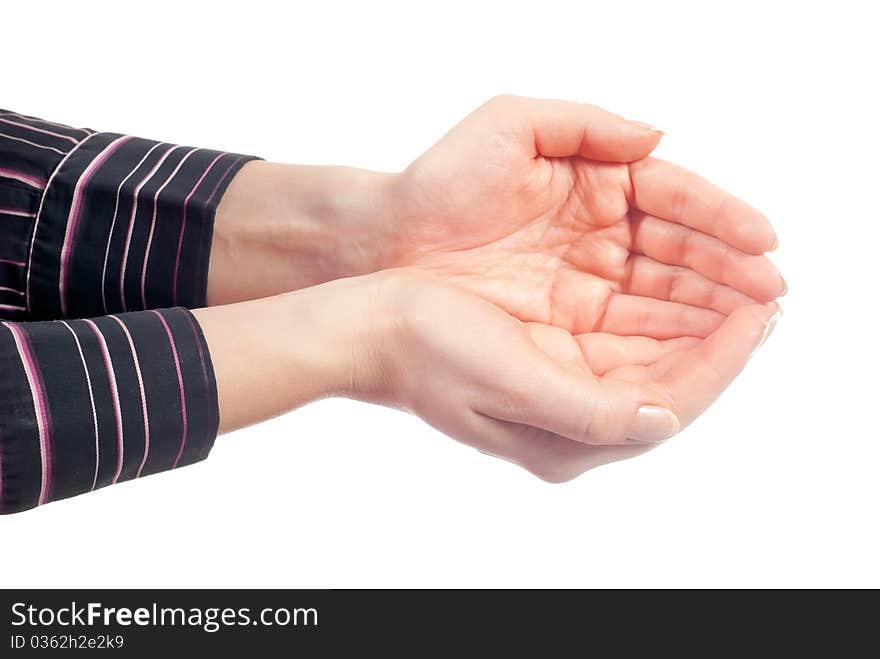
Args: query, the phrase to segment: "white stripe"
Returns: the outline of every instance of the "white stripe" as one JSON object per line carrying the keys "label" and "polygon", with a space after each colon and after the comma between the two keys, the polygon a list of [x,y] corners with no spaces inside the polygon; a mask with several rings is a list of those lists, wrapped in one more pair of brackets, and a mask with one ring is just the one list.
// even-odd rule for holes
{"label": "white stripe", "polygon": [[85,128],[76,128],[63,124],[53,122],[13,112],[8,112],[4,113],[0,113],[0,116],[12,116],[27,120],[70,130],[80,131],[84,132],[88,135],[92,134],[96,132]]}
{"label": "white stripe", "polygon": [[15,141],[27,144],[34,147],[52,151],[57,153],[60,155],[64,155],[64,152],[56,148],[45,145],[43,145],[21,138],[12,136],[4,133],[0,133],[0,137],[6,138]]}
{"label": "white stripe", "polygon": [[158,199],[163,190],[166,188],[192,154],[200,149],[194,148],[187,152],[163,184],[157,190],[154,196],[153,203],[153,210],[151,226],[145,251],[145,255],[143,264],[141,282],[141,289],[142,305],[145,310],[147,307],[145,296],[145,283],[146,275],[156,223]]}
{"label": "white stripe", "polygon": [[117,458],[117,465],[111,483],[116,485],[124,463],[125,441],[123,430],[121,406],[117,379],[109,347],[103,334],[95,322],[89,318],[82,321],[88,324],[98,339],[111,391],[111,399],[113,403],[117,434],[118,453]]}
{"label": "white stripe", "polygon": [[18,217],[33,218],[37,215],[31,212],[15,210],[13,209],[0,209],[0,214],[3,214]]}
{"label": "white stripe", "polygon": [[108,316],[116,321],[121,328],[129,344],[138,384],[142,407],[142,411],[144,426],[144,434],[145,438],[144,453],[135,477],[140,478],[149,455],[150,443],[150,431],[148,409],[145,388],[142,375],[138,353],[129,329],[125,324],[118,316],[112,314]]}
{"label": "white stripe", "polygon": [[93,419],[95,442],[95,467],[92,485],[90,491],[95,489],[99,470],[100,458],[99,430],[93,389],[89,371],[87,365],[79,338],[72,328],[67,322],[63,321],[56,321],[64,325],[72,335],[76,343],[77,348],[86,378]]}
{"label": "white stripe", "polygon": [[121,191],[124,185],[137,171],[155,149],[165,143],[157,143],[149,150],[119,185],[116,192],[116,198],[113,216],[106,247],[102,275],[102,297],[104,313],[108,311],[106,299],[105,286],[108,262],[112,239],[114,233],[117,220]]}
{"label": "white stripe", "polygon": [[26,307],[30,310],[30,289],[29,285],[31,269],[31,265],[36,236],[40,221],[42,211],[47,192],[50,190],[52,182],[55,176],[71,155],[91,138],[94,135],[90,135],[68,152],[53,171],[48,180],[46,186],[42,194],[35,221],[31,239],[31,244],[26,265],[26,281],[25,285],[26,299]]}
{"label": "white stripe", "polygon": [[120,285],[121,306],[123,311],[127,310],[125,299],[124,285],[128,259],[134,226],[136,220],[138,200],[140,192],[145,185],[149,182],[161,167],[170,154],[181,146],[175,146],[166,151],[147,176],[136,188],[134,192],[134,199],[122,260],[119,285]]}
{"label": "white stripe", "polygon": [[39,133],[44,134],[76,144],[79,140],[68,135],[65,135],[20,122],[7,119],[0,117],[0,121],[9,125]]}
{"label": "white stripe", "polygon": [[86,168],[82,171],[75,184],[71,200],[61,251],[59,257],[60,265],[59,282],[58,287],[61,306],[62,316],[66,316],[66,282],[67,274],[65,266],[70,248],[70,244],[73,238],[70,231],[72,222],[79,205],[79,199],[82,195],[82,188],[84,181],[88,181],[94,172],[102,163],[105,153],[115,150],[118,144],[129,141],[132,137],[123,135],[113,141],[94,157]]}

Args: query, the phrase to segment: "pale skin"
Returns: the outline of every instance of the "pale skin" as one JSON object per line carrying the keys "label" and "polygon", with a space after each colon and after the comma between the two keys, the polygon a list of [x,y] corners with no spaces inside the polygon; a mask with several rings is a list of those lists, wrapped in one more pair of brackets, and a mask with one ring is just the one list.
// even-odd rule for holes
{"label": "pale skin", "polygon": [[210,346],[218,381],[222,432],[254,423],[325,396],[345,396],[409,410],[453,438],[520,465],[547,481],[566,481],[595,466],[638,455],[677,433],[706,409],[741,370],[775,323],[786,284],[765,253],[777,247],[777,237],[763,214],[686,170],[649,156],[663,134],[590,105],[500,96],[475,111],[404,171],[394,175],[343,168],[250,163],[235,177],[218,210],[209,277],[209,308],[195,311]]}

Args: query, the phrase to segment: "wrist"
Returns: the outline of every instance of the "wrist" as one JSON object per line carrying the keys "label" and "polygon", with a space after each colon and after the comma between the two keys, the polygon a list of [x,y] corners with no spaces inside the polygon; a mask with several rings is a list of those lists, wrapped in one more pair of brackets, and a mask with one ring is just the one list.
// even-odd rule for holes
{"label": "wrist", "polygon": [[391,174],[341,167],[311,167],[255,161],[244,166],[231,183],[218,208],[215,224],[209,278],[209,303],[220,304],[267,296],[311,286],[335,279],[360,275],[381,269],[386,261],[383,251],[389,242],[392,227],[388,223]]}

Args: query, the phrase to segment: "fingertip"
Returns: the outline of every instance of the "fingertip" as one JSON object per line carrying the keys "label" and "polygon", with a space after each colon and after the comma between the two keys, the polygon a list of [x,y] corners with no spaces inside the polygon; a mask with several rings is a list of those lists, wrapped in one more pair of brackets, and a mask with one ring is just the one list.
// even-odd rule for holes
{"label": "fingertip", "polygon": [[630,155],[629,162],[634,162],[648,157],[659,144],[665,134],[664,132],[650,125],[627,120],[628,124],[634,129],[634,134],[629,141],[633,146],[632,151]]}
{"label": "fingertip", "polygon": [[631,119],[627,119],[625,120],[634,125],[657,133],[664,134],[664,132],[652,124],[649,123]]}
{"label": "fingertip", "polygon": [[612,114],[615,124],[614,128],[603,132],[595,131],[584,142],[580,155],[587,158],[608,162],[625,163],[634,163],[647,158],[658,145],[662,138],[664,133],[650,126],[629,120]]}
{"label": "fingertip", "polygon": [[655,444],[663,442],[672,437],[680,431],[681,425],[677,415],[671,409],[650,405],[645,405],[638,408],[634,421],[628,433],[628,439],[640,443]]}
{"label": "fingertip", "polygon": [[767,217],[761,212],[742,202],[739,218],[735,214],[730,217],[732,228],[729,242],[747,253],[759,255],[774,251],[778,246],[778,238]]}
{"label": "fingertip", "polygon": [[773,303],[769,305],[771,313],[769,317],[764,323],[763,329],[757,342],[749,357],[750,360],[754,355],[766,342],[772,333],[782,315],[782,307],[777,303]]}

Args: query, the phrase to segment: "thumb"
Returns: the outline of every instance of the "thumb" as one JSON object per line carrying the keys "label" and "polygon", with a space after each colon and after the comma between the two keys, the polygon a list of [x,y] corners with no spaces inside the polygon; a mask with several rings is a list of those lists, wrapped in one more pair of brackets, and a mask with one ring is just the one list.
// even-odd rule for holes
{"label": "thumb", "polygon": [[579,156],[593,160],[613,162],[632,162],[647,157],[658,144],[664,133],[644,123],[628,120],[597,106],[568,101],[530,98],[504,95],[490,100],[482,109],[495,126],[507,124],[511,121],[532,156],[559,157]]}
{"label": "thumb", "polygon": [[680,427],[678,419],[670,409],[669,402],[662,399],[654,389],[637,383],[605,379],[563,367],[541,353],[528,360],[522,360],[515,372],[507,372],[501,385],[497,405],[488,404],[481,412],[496,419],[533,426],[581,443],[593,445],[613,445],[637,443],[658,443],[676,434]]}

